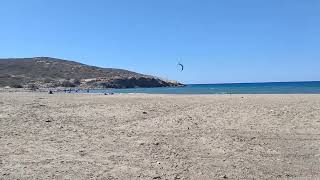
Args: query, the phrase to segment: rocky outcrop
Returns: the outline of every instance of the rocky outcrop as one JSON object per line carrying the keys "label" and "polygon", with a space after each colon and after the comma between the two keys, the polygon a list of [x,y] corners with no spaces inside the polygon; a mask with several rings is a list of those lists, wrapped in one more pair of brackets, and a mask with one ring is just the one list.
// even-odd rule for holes
{"label": "rocky outcrop", "polygon": [[94,80],[84,83],[82,83],[81,87],[86,88],[128,88],[147,87],[168,87],[183,86],[182,84],[175,82],[162,80],[158,78],[154,77],[132,77],[128,78],[124,78],[108,79],[104,79]]}

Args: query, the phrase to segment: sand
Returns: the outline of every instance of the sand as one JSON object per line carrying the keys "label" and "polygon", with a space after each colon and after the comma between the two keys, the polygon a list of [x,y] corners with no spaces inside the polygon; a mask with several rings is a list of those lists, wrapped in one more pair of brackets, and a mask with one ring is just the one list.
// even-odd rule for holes
{"label": "sand", "polygon": [[9,93],[0,92],[0,179],[320,179],[320,95],[141,95],[128,95],[58,94],[50,95],[46,93],[16,92]]}

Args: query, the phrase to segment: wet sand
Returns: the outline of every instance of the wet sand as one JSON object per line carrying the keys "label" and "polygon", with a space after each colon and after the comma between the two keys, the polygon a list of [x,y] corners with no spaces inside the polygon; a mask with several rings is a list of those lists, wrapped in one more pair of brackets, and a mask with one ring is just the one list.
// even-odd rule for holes
{"label": "wet sand", "polygon": [[87,94],[58,94],[50,95],[46,93],[16,92],[9,93],[0,92],[0,179],[320,179],[320,95],[141,95],[114,95],[110,96]]}

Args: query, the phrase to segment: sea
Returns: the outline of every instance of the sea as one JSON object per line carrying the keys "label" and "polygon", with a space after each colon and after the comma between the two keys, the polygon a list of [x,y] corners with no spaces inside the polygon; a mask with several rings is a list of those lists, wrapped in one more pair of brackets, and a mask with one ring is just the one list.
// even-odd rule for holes
{"label": "sea", "polygon": [[189,84],[183,87],[171,87],[149,88],[141,88],[119,89],[108,89],[90,90],[90,93],[123,93],[127,94],[132,93],[158,94],[320,94],[320,81],[310,81],[306,82],[277,82],[255,83],[239,83],[217,84]]}

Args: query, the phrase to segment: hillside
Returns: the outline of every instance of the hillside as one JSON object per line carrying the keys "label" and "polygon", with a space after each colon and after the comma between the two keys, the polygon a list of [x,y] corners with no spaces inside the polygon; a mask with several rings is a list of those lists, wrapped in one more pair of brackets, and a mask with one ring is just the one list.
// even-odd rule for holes
{"label": "hillside", "polygon": [[163,80],[159,78],[151,76],[120,69],[108,68],[103,68],[82,64],[77,62],[45,57],[37,57],[33,58],[20,58],[0,59],[0,87],[10,86],[11,87],[42,87],[46,88],[51,87],[68,87],[91,88],[123,88],[146,87],[160,87],[181,86],[182,84],[172,81]]}

